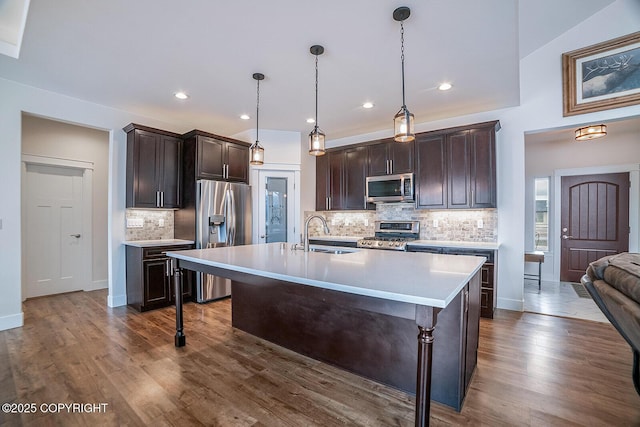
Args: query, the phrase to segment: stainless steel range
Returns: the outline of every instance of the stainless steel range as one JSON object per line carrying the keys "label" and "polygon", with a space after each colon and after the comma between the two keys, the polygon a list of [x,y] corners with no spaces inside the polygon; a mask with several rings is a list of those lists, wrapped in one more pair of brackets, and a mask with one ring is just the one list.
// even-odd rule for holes
{"label": "stainless steel range", "polygon": [[420,225],[419,221],[375,221],[375,235],[372,237],[367,237],[360,239],[357,243],[357,248],[380,249],[387,250],[406,251],[408,242],[415,240],[419,238],[419,229]]}

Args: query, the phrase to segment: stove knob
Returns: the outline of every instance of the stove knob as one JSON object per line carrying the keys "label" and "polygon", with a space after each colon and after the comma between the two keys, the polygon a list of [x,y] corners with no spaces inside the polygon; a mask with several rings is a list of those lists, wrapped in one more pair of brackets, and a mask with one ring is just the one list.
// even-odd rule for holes
{"label": "stove knob", "polygon": [[383,242],[379,241],[377,243],[378,246],[382,246],[383,244]]}

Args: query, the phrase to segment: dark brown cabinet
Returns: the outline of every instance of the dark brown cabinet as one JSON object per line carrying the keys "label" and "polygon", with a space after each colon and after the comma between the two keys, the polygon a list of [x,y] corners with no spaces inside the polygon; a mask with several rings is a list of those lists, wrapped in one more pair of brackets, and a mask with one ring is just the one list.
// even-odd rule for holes
{"label": "dark brown cabinet", "polygon": [[337,149],[329,151],[324,155],[316,158],[316,210],[364,210],[367,206],[365,198],[365,182],[367,171],[367,148],[363,146],[354,146],[344,149]]}
{"label": "dark brown cabinet", "polygon": [[344,179],[343,175],[344,171],[344,160],[345,154],[343,150],[335,150],[333,151],[327,151],[325,155],[316,158],[316,210],[343,210]]}
{"label": "dark brown cabinet", "polygon": [[415,181],[416,203],[418,208],[427,209],[442,209],[447,208],[447,192],[446,143],[444,135],[419,135],[416,139],[416,166]]}
{"label": "dark brown cabinet", "polygon": [[249,177],[249,144],[229,138],[201,131],[195,130],[183,135],[185,147],[185,162],[194,162],[195,172],[195,179],[223,180],[248,183]]}
{"label": "dark brown cabinet", "polygon": [[372,144],[368,146],[368,176],[375,176],[406,173],[413,172],[414,166],[414,142],[402,143],[395,142],[393,139],[386,139],[379,143]]}
{"label": "dark brown cabinet", "polygon": [[[139,311],[145,311],[168,306],[174,303],[175,295],[169,263],[170,258],[166,256],[166,251],[172,251],[192,249],[194,245],[184,245],[180,246],[166,246],[148,247],[126,246],[126,274],[127,304]],[[192,299],[192,289],[195,282],[195,273],[185,270],[183,278],[183,300],[188,301]]]}
{"label": "dark brown cabinet", "polygon": [[182,141],[177,134],[135,124],[131,124],[124,128],[127,133],[126,200],[126,207],[145,208],[179,208],[181,203],[181,176],[182,154]]}
{"label": "dark brown cabinet", "polygon": [[496,252],[492,250],[443,247],[430,247],[409,245],[407,250],[410,252],[418,252],[442,254],[482,256],[487,259],[481,268],[480,275],[480,298],[478,310],[480,311],[480,317],[487,318],[493,318],[493,314],[495,309],[497,300],[495,263],[496,257]]}
{"label": "dark brown cabinet", "polygon": [[499,122],[490,122],[463,128],[419,134],[416,140],[416,177],[417,209],[476,209],[496,207],[496,175],[495,134]]}
{"label": "dark brown cabinet", "polygon": [[447,136],[447,166],[449,178],[449,199],[448,208],[496,208],[495,135],[494,127],[486,127],[458,132]]}

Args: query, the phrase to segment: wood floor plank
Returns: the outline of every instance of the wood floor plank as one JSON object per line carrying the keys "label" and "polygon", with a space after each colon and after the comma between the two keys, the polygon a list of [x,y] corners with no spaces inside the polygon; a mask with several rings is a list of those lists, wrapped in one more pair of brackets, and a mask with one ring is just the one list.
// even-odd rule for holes
{"label": "wood floor plank", "polygon": [[[207,304],[186,304],[184,314],[188,346],[176,349],[173,344],[175,320],[173,307],[141,313],[126,307],[107,308],[105,290],[81,292],[27,300],[24,305],[25,327],[0,332],[0,397],[3,403],[106,403],[106,413],[72,413],[0,414],[0,426],[255,426],[413,426],[415,397],[276,346],[231,327],[231,307],[229,299]],[[436,403],[432,404],[432,426],[509,426],[640,425],[640,397],[635,393],[631,380],[631,350],[610,324],[498,310],[493,320],[481,319],[478,365],[461,413]]]}

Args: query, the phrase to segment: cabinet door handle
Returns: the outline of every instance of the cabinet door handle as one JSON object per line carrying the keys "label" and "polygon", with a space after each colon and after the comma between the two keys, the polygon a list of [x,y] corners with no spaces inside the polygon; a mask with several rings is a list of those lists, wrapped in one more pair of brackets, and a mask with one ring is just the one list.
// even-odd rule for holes
{"label": "cabinet door handle", "polygon": [[170,277],[171,275],[171,262],[169,258],[168,257],[165,261],[166,267],[166,277]]}
{"label": "cabinet door handle", "polygon": [[160,193],[160,206],[163,207],[164,207],[164,193],[162,190]]}
{"label": "cabinet door handle", "polygon": [[386,174],[390,174],[389,164],[389,160],[387,158],[386,163]]}
{"label": "cabinet door handle", "polygon": [[329,210],[329,199],[327,196],[325,199],[325,210]]}
{"label": "cabinet door handle", "polygon": [[389,160],[390,167],[389,168],[389,174],[393,174],[393,160]]}
{"label": "cabinet door handle", "polygon": [[156,207],[160,207],[160,191],[156,191]]}

